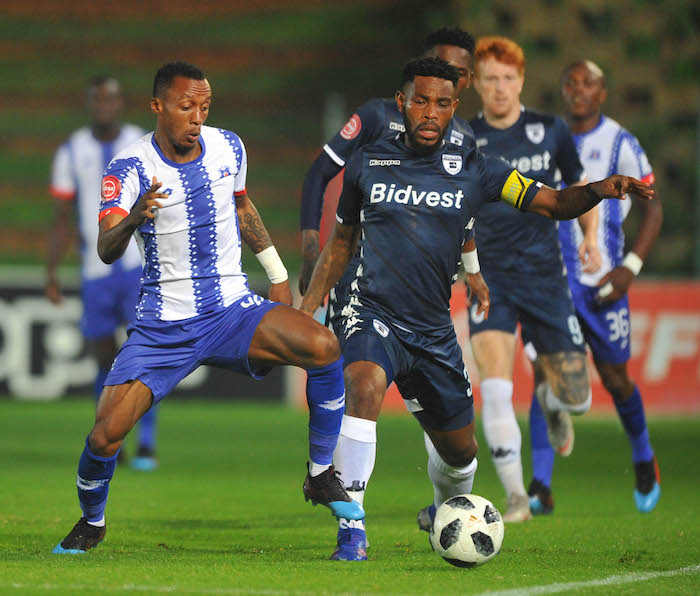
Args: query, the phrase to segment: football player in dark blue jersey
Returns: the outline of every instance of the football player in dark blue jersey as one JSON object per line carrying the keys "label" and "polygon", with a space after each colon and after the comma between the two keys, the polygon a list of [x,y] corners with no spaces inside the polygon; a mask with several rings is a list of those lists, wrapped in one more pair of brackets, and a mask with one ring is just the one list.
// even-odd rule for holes
{"label": "football player in dark blue jersey", "polygon": [[[472,309],[470,320],[471,342],[481,381],[484,432],[497,472],[506,492],[508,505],[503,520],[514,522],[530,519],[529,499],[524,486],[521,457],[521,434],[512,405],[514,360],[517,323],[521,325],[523,338],[532,343],[538,355],[535,368],[537,391],[540,398],[563,403],[567,408],[551,411],[548,417],[550,435],[560,454],[567,457],[573,447],[573,427],[569,413],[582,414],[590,407],[590,393],[583,338],[571,299],[559,247],[556,223],[534,214],[521,215],[501,204],[489,204],[482,209],[475,225],[475,232],[480,250],[482,273],[490,289],[492,306],[488,320]],[[475,132],[477,146],[486,154],[502,157],[521,172],[551,187],[557,187],[561,178],[568,185],[582,183],[584,174],[572,137],[564,121],[557,117],[533,111],[522,106],[520,96],[523,87],[525,61],[522,49],[512,40],[500,36],[479,39],[475,53],[475,87],[482,100],[483,110],[470,122]],[[591,257],[585,267],[595,267],[598,256],[595,227],[587,218],[581,218],[588,240],[582,244],[584,257]]]}
{"label": "football player in dark blue jersey", "polygon": [[[455,494],[470,493],[477,465],[472,391],[450,314],[451,285],[456,279],[467,223],[487,204],[501,200],[517,208],[556,219],[573,218],[592,208],[604,197],[620,197],[629,190],[648,198],[654,194],[642,182],[619,175],[590,185],[556,191],[519,174],[510,164],[496,157],[486,157],[472,145],[450,143],[447,134],[458,101],[456,95],[459,72],[438,57],[425,57],[410,61],[404,69],[401,86],[396,95],[397,106],[402,114],[405,132],[392,139],[381,138],[355,152],[348,163],[337,213],[338,223],[315,268],[300,309],[311,316],[344,272],[359,246],[360,257],[338,333],[344,358],[347,408],[341,427],[345,440],[337,446],[333,461],[344,484],[355,489],[350,494],[362,503],[376,456],[376,423],[387,386],[395,380],[407,406],[426,432],[429,455],[428,472],[434,488],[434,508]],[[341,519],[333,560],[366,560],[367,541],[364,523]]]}
{"label": "football player in dark blue jersey", "polygon": [[[403,118],[399,111],[393,98],[374,98],[360,106],[340,131],[326,144],[306,175],[302,189],[301,226],[302,232],[303,260],[299,281],[300,293],[304,293],[319,254],[320,247],[319,230],[322,215],[325,191],[330,181],[344,168],[354,151],[380,138],[392,138],[404,130]],[[444,27],[431,33],[424,42],[424,56],[438,56],[457,68],[460,76],[457,85],[457,95],[471,85],[472,71],[472,58],[475,42],[472,35],[457,27]],[[489,299],[488,290],[479,271],[475,244],[469,239],[465,246],[465,278],[480,313],[488,314]],[[346,299],[348,287],[358,262],[353,261],[347,271],[330,294],[328,319],[333,328],[339,316],[339,311]],[[452,121],[448,132],[450,142],[460,145],[473,143],[473,133],[466,121],[456,117]]]}

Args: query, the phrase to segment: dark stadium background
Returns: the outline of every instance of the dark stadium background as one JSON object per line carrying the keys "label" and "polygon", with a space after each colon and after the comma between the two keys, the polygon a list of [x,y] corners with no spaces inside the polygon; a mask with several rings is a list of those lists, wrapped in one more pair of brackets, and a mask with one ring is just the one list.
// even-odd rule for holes
{"label": "dark stadium background", "polygon": [[[206,72],[216,95],[209,123],[239,132],[249,150],[249,189],[291,273],[298,271],[299,255],[298,213],[300,188],[304,173],[329,133],[337,129],[356,106],[371,97],[392,95],[401,64],[417,53],[427,32],[445,24],[458,24],[477,35],[500,34],[515,38],[525,49],[527,61],[523,102],[534,108],[559,113],[558,77],[563,65],[582,57],[595,59],[608,74],[609,98],[604,110],[638,136],[656,171],[658,195],[664,203],[664,225],[642,275],[648,278],[697,278],[700,274],[698,166],[699,48],[700,9],[695,2],[638,0],[604,1],[528,0],[522,2],[358,0],[351,2],[260,0],[256,2],[214,0],[207,2],[139,0],[104,3],[85,0],[13,2],[0,0],[0,22],[0,271],[2,319],[0,330],[0,392],[12,393],[7,374],[19,361],[15,341],[21,335],[31,343],[32,367],[42,369],[45,335],[50,335],[49,349],[59,353],[64,345],[80,351],[66,326],[48,331],[41,317],[18,328],[12,305],[21,297],[39,297],[52,207],[48,191],[49,167],[54,150],[71,131],[85,123],[84,94],[87,78],[98,73],[113,74],[122,81],[126,96],[126,120],[151,130],[154,120],[147,110],[153,74],[161,63],[177,58],[194,62]],[[466,92],[459,114],[468,119],[479,108],[475,92]],[[249,252],[243,263],[258,286],[261,271]],[[76,250],[68,257],[65,279],[75,279]],[[264,389],[267,395],[282,395],[282,376]],[[21,312],[37,313],[37,302],[29,300]],[[248,387],[236,381],[244,395],[250,395]]]}

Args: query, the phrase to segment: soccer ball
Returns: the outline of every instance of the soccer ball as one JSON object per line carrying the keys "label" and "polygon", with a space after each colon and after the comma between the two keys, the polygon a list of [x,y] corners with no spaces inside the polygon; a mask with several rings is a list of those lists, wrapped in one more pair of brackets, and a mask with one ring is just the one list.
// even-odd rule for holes
{"label": "soccer ball", "polygon": [[437,509],[429,539],[434,549],[446,562],[459,567],[474,567],[487,562],[498,554],[502,545],[504,534],[504,525],[501,514],[489,500],[477,495],[465,494],[450,498]]}

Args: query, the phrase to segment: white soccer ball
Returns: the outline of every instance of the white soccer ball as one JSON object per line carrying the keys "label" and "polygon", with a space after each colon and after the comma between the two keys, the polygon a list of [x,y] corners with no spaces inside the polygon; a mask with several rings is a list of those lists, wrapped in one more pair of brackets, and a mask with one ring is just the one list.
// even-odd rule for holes
{"label": "white soccer ball", "polygon": [[501,514],[489,500],[477,495],[465,494],[450,498],[437,509],[430,536],[431,543],[436,552],[447,562],[458,567],[474,567],[487,562],[496,556],[500,551],[504,536],[504,525]]}

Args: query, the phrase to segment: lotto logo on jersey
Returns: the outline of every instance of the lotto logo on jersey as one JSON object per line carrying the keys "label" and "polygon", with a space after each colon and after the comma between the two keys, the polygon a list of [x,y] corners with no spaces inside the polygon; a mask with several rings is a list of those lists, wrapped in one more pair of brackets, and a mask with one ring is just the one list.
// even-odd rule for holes
{"label": "lotto logo on jersey", "polygon": [[348,140],[354,139],[359,133],[362,127],[361,120],[357,114],[353,114],[340,132],[340,136],[345,139]]}
{"label": "lotto logo on jersey", "polygon": [[101,190],[102,199],[106,202],[106,201],[110,201],[118,197],[121,191],[121,183],[118,178],[112,175],[108,175],[103,178]]}
{"label": "lotto logo on jersey", "polygon": [[458,190],[456,193],[448,192],[439,193],[435,191],[418,191],[411,186],[397,188],[397,184],[392,184],[388,187],[382,183],[376,183],[371,186],[369,203],[392,202],[399,204],[410,204],[417,206],[424,202],[427,207],[435,207],[439,206],[447,208],[453,207],[457,209],[461,209],[461,203],[464,196],[462,190]]}

